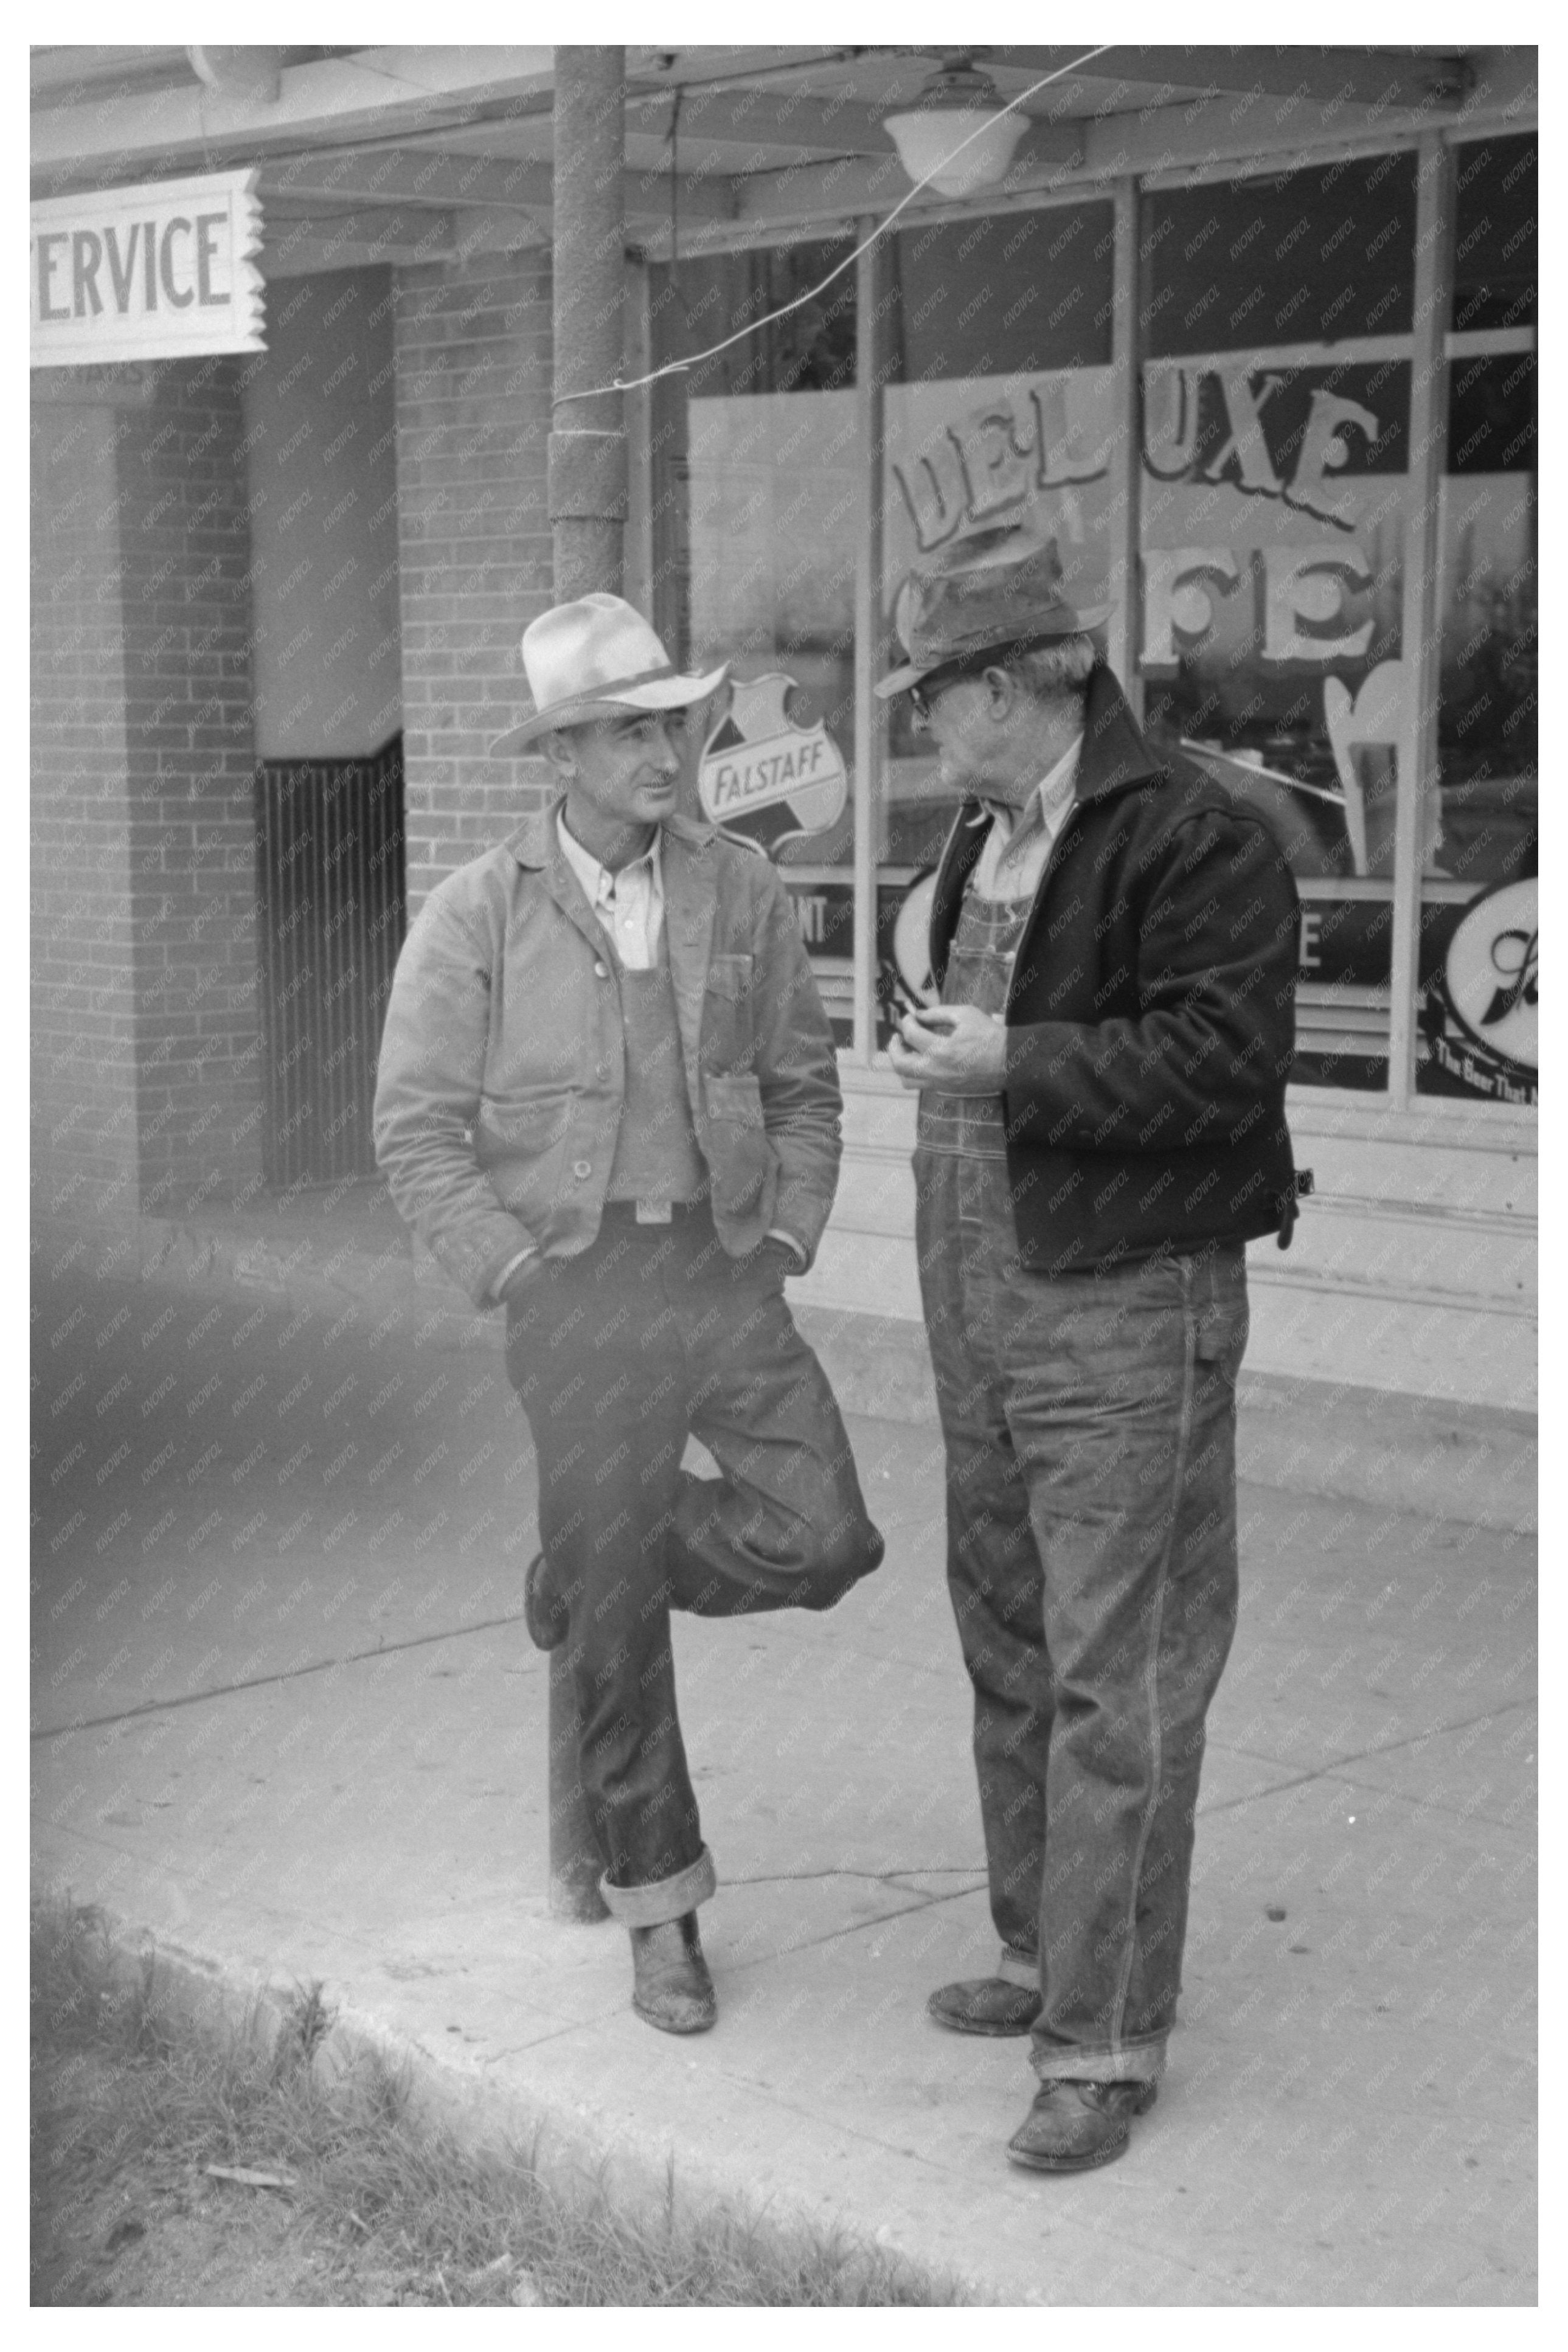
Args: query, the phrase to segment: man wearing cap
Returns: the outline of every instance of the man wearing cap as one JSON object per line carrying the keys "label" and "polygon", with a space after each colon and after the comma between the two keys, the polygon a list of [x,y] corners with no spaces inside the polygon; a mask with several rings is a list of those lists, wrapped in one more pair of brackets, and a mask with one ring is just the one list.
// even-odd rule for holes
{"label": "man wearing cap", "polygon": [[931,1994],[931,2015],[959,2033],[1031,2036],[1037,2094],[1008,2154],[1026,2168],[1070,2171],[1118,2157],[1162,2076],[1179,1986],[1205,1721],[1237,1621],[1235,1385],[1248,1328],[1243,1242],[1273,1230],[1288,1240],[1296,1189],[1283,1098],[1292,1053],[1298,911],[1291,875],[1268,830],[1191,765],[1146,742],[1088,632],[1106,616],[1066,599],[1054,546],[1013,529],[968,540],[909,578],[898,616],[909,659],[878,690],[907,694],[962,804],[936,875],[929,947],[940,1003],[904,1016],[889,1046],[891,1066],[920,1097],[915,1163],[919,1264],[947,1454],[948,1581],[974,1699],[973,1738],[998,1962]]}
{"label": "man wearing cap", "polygon": [[[542,1551],[525,1579],[525,1616],[539,1647],[567,1642],[580,1715],[582,1779],[605,1866],[604,1896],[631,1933],[636,2009],[666,2032],[702,2031],[717,2014],[695,1913],[715,1887],[677,1716],[668,1611],[715,1616],[834,1604],[881,1559],[832,1391],[784,1302],[784,1278],[809,1266],[832,1202],[840,1152],[840,1098],[831,1037],[786,892],[765,857],[678,814],[675,727],[726,675],[678,676],[647,623],[620,598],[595,593],[544,614],[524,632],[521,653],[536,713],[493,747],[500,754],[539,746],[560,789],[551,807],[437,886],[411,929],[395,974],[381,1052],[375,1113],[377,1152],[397,1206],[477,1306],[505,1307],[508,1368],[535,1439]],[[720,1465],[719,1481],[689,1476],[680,1461],[693,1432]]]}

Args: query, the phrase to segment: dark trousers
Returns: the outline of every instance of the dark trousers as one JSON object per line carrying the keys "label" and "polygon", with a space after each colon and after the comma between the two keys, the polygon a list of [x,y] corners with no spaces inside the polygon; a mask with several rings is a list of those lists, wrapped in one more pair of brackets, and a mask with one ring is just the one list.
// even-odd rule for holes
{"label": "dark trousers", "polygon": [[[766,1247],[740,1261],[727,1256],[705,1212],[661,1227],[611,1213],[585,1254],[545,1262],[507,1318],[508,1373],[528,1415],[539,1462],[540,1529],[552,1588],[569,1609],[569,1654],[581,1716],[583,1782],[606,1870],[605,1900],[634,1925],[679,1916],[713,1888],[677,1712],[669,1610],[722,1618],[787,1607],[830,1608],[882,1559],[883,1540],[867,1515],[844,1425],[824,1373],[788,1314],[779,1252]],[[718,1461],[721,1479],[698,1479],[680,1468],[688,1434],[695,1434]],[[616,1903],[621,1889],[638,1889],[636,1901]]]}
{"label": "dark trousers", "polygon": [[1234,1389],[1248,1328],[1242,1245],[1053,1279],[1019,1266],[1005,1160],[921,1150],[916,1157],[919,1261],[947,1455],[948,1580],[974,1700],[973,1740],[994,1923],[1008,1951],[1038,1963],[1043,2008],[1034,2032],[1033,2063],[1043,2078],[1157,2079],[1179,1990],[1205,1716],[1232,1642],[1237,1605]]}

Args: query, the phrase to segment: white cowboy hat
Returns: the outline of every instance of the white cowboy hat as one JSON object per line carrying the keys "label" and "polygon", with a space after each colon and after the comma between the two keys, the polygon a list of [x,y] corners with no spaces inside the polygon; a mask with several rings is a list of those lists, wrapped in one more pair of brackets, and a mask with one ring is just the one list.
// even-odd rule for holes
{"label": "white cowboy hat", "polygon": [[701,677],[678,674],[652,627],[630,604],[613,594],[593,591],[580,599],[555,607],[533,621],[524,632],[520,646],[527,681],[536,707],[532,716],[490,746],[492,757],[516,753],[552,729],[573,726],[627,710],[668,711],[699,702],[712,693],[727,676],[728,663]]}

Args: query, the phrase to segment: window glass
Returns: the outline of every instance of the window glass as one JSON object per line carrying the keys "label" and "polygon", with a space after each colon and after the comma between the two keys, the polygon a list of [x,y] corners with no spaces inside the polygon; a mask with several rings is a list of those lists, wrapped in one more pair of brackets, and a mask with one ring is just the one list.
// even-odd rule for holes
{"label": "window glass", "polygon": [[[889,240],[881,367],[884,376],[884,609],[889,633],[899,588],[913,565],[967,536],[1021,520],[1057,541],[1068,596],[1082,607],[1105,601],[1112,559],[1114,409],[1110,370],[1114,237],[1112,205],[1100,202],[913,227]],[[940,785],[927,738],[916,730],[908,697],[889,705],[876,823],[879,962],[892,966],[892,927],[910,886],[937,861],[959,800]]]}
{"label": "window glass", "polygon": [[1410,333],[1414,308],[1415,159],[1408,153],[1343,161],[1323,167],[1147,195],[1143,203],[1140,245],[1148,284],[1140,323],[1141,348],[1145,358]]}
{"label": "window glass", "polygon": [[1424,841],[1415,1080],[1417,1090],[1522,1106],[1536,1100],[1537,799],[1536,140],[1520,136],[1462,146],[1456,155],[1455,274],[1447,362],[1447,443],[1438,515],[1438,791]]}
{"label": "window glass", "polygon": [[1184,751],[1275,828],[1303,898],[1296,1076],[1300,1082],[1383,1089],[1387,1076],[1397,740],[1405,705],[1400,614],[1408,477],[1415,200],[1414,157],[1392,155],[1278,177],[1146,195],[1140,210],[1142,381],[1140,663],[1149,732]]}
{"label": "window glass", "polygon": [[[765,846],[789,881],[837,1038],[847,1045],[852,1032],[852,850],[855,772],[853,625],[860,466],[855,415],[856,284],[853,268],[797,309],[789,309],[851,254],[847,240],[821,241],[689,260],[648,273],[654,364],[682,359],[764,319],[754,335],[654,387],[655,625],[676,661],[702,667],[731,662],[733,680],[689,730],[689,804]],[[709,810],[699,800],[702,767],[723,804]]]}
{"label": "window glass", "polygon": [[1460,332],[1534,326],[1536,322],[1538,265],[1536,136],[1531,134],[1479,142],[1458,148],[1456,155],[1455,250],[1450,327]]}

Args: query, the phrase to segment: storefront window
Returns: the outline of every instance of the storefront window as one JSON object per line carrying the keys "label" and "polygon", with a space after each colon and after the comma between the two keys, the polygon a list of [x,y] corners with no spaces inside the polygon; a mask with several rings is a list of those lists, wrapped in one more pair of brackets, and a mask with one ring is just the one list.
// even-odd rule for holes
{"label": "storefront window", "polygon": [[1302,900],[1297,1080],[1361,1088],[1387,1087],[1396,757],[1404,696],[1400,634],[1408,461],[1415,180],[1413,156],[1394,154],[1314,170],[1144,196],[1140,216],[1142,440],[1140,496],[1142,567],[1141,659],[1150,733],[1183,749],[1274,827],[1295,872]]}
{"label": "storefront window", "polygon": [[[1536,926],[1535,139],[1509,136],[1457,148],[1452,238],[1422,265],[1452,289],[1440,418],[1447,449],[1436,516],[1416,516],[1411,500],[1417,161],[1413,151],[1140,194],[1135,287],[1115,286],[1115,205],[1105,197],[903,226],[818,292],[855,247],[848,236],[692,259],[648,273],[655,364],[679,360],[760,320],[733,349],[660,380],[652,395],[655,622],[680,662],[731,661],[742,689],[694,730],[692,802],[728,755],[721,818],[767,847],[787,878],[840,1043],[854,1040],[856,893],[876,938],[867,963],[889,977],[900,909],[905,979],[921,898],[956,809],[904,699],[872,711],[870,740],[857,741],[856,667],[882,666],[900,585],[915,563],[969,537],[1021,521],[1055,541],[1070,598],[1112,605],[1130,593],[1119,556],[1131,499],[1139,563],[1124,623],[1150,735],[1184,751],[1276,831],[1301,893],[1297,1082],[1405,1097],[1410,1072],[1390,1072],[1395,909],[1418,902],[1415,1038],[1416,1091],[1533,1103]],[[1402,635],[1407,545],[1435,556],[1439,677],[1436,778],[1412,830],[1413,865],[1395,876],[1401,752],[1413,745],[1413,685]],[[1119,295],[1131,313],[1139,395],[1137,447],[1126,446],[1112,346]],[[858,567],[877,563],[879,511],[879,646],[856,646]],[[856,386],[858,285],[870,380]],[[886,1043],[879,1012],[860,1044]]]}
{"label": "storefront window", "polygon": [[1520,136],[1460,146],[1456,154],[1454,270],[1448,344],[1447,455],[1438,510],[1438,793],[1422,882],[1415,1078],[1417,1091],[1522,1105],[1536,1100],[1537,879],[1536,140]]}
{"label": "storefront window", "polygon": [[686,260],[650,270],[649,303],[655,365],[686,358],[765,318],[754,335],[655,386],[652,424],[656,522],[654,621],[676,661],[707,667],[727,659],[745,693],[724,695],[691,726],[689,743],[694,814],[703,758],[726,797],[715,814],[766,848],[789,881],[838,1042],[852,1040],[852,851],[857,760],[853,664],[857,519],[862,510],[855,403],[856,282],[852,268],[801,309],[787,310],[849,256],[849,243],[833,240]]}
{"label": "storefront window", "polygon": [[[1110,369],[1114,244],[1113,206],[1105,201],[925,226],[891,239],[885,301],[883,509],[883,608],[889,632],[899,589],[913,565],[966,537],[1020,522],[1056,541],[1068,597],[1082,606],[1106,601],[1110,568],[1115,426]],[[908,891],[934,867],[958,803],[940,783],[928,740],[913,731],[910,705],[901,697],[889,709],[875,842],[880,967],[892,968],[892,925]]]}

